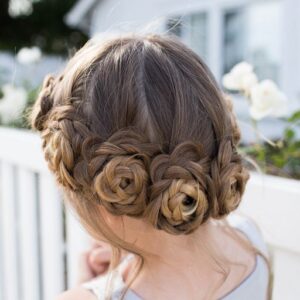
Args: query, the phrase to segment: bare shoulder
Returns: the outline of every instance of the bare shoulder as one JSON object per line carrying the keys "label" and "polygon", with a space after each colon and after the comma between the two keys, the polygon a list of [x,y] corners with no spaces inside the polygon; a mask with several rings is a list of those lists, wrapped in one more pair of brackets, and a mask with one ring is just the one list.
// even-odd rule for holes
{"label": "bare shoulder", "polygon": [[263,233],[255,221],[251,217],[244,215],[243,214],[239,212],[239,213],[234,212],[226,218],[229,223],[236,231],[242,237],[243,235],[244,239],[246,239],[251,242],[251,244],[267,257],[269,257],[269,255],[267,245],[264,239]]}
{"label": "bare shoulder", "polygon": [[90,300],[96,300],[96,297],[91,292],[86,289],[85,289],[82,287],[78,287],[71,289],[64,292],[56,297],[55,300],[83,300],[81,299]]}
{"label": "bare shoulder", "polygon": [[262,233],[259,227],[255,221],[249,216],[245,215],[240,212],[234,212],[227,216],[227,220],[232,227],[239,230],[245,234],[253,232],[257,235],[262,235]]}

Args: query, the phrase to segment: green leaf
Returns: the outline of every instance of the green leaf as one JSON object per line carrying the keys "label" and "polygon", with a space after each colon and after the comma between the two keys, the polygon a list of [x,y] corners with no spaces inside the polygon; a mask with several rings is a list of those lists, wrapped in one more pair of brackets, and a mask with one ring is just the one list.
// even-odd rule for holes
{"label": "green leaf", "polygon": [[288,118],[288,121],[291,122],[295,122],[300,120],[300,110],[299,110],[295,112],[294,112],[291,117]]}
{"label": "green leaf", "polygon": [[289,128],[287,128],[286,130],[285,128],[284,135],[284,136],[287,141],[291,141],[295,136],[295,134],[294,130],[293,130]]}
{"label": "green leaf", "polygon": [[274,155],[273,157],[272,155],[272,159],[275,165],[276,166],[280,168],[281,168],[285,165],[286,161],[285,161],[284,157]]}

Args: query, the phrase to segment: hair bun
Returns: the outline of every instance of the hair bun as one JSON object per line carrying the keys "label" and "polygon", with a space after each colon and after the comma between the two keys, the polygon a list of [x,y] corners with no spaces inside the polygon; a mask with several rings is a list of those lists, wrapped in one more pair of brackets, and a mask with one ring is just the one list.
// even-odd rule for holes
{"label": "hair bun", "polygon": [[187,181],[180,179],[178,180],[172,180],[172,181],[168,189],[163,192],[161,196],[161,214],[160,226],[165,227],[168,231],[173,233],[175,232],[182,233],[183,230],[186,233],[191,232],[192,229],[198,227],[198,224],[202,222],[204,214],[207,210],[208,207],[207,198],[204,192],[196,181],[192,180]]}
{"label": "hair bun", "polygon": [[235,148],[230,140],[224,139],[220,144],[219,148],[218,155],[212,162],[211,170],[211,176],[215,186],[216,192],[216,197],[218,204],[218,208],[212,216],[218,218],[222,217],[228,214],[237,208],[240,202],[242,194],[244,193],[246,183],[249,178],[249,174],[245,167],[242,164],[241,156],[236,152]]}
{"label": "hair bun", "polygon": [[116,156],[109,161],[104,167],[100,174],[95,177],[94,182],[94,188],[104,206],[112,213],[116,215],[121,215],[125,214],[133,216],[137,216],[141,215],[145,208],[146,204],[148,181],[148,175],[143,160],[139,159],[134,156]]}
{"label": "hair bun", "polygon": [[153,159],[150,168],[151,179],[153,183],[151,187],[151,197],[145,215],[156,228],[162,229],[170,233],[175,234],[190,233],[206,220],[208,209],[208,201],[206,193],[206,184],[205,175],[209,170],[209,166],[207,160],[203,158],[202,149],[198,146],[191,142],[185,142],[178,145],[170,155],[164,154],[159,155]]}

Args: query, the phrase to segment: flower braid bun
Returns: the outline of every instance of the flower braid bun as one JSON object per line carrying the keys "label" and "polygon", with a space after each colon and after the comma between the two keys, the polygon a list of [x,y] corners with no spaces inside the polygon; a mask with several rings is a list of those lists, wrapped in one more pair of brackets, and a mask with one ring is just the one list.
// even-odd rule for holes
{"label": "flower braid bun", "polygon": [[57,181],[71,197],[70,201],[88,226],[92,229],[96,221],[90,217],[98,204],[114,215],[126,215],[137,218],[142,218],[156,228],[172,234],[189,234],[210,218],[222,218],[238,207],[248,179],[248,174],[236,149],[240,134],[230,101],[222,94],[209,70],[197,55],[177,40],[156,35],[136,36],[127,35],[99,43],[90,42],[73,57],[60,76],[47,76],[31,114],[32,127],[40,131],[46,160]]}
{"label": "flower braid bun", "polygon": [[235,151],[235,147],[231,145],[231,141],[225,139],[220,143],[219,150],[217,157],[211,162],[211,178],[214,183],[216,193],[216,197],[218,205],[218,209],[212,213],[212,217],[219,218],[225,216],[237,208],[240,202],[242,194],[243,194],[245,189],[245,185],[249,177],[248,171],[244,168],[242,164],[240,155]]}
{"label": "flower braid bun", "polygon": [[134,216],[137,215],[141,215],[144,211],[146,207],[148,180],[148,174],[145,168],[143,161],[136,159],[132,156],[117,156],[107,163],[101,173],[94,179],[94,187],[100,199],[102,199],[104,206],[111,212],[117,214],[125,214]]}
{"label": "flower braid bun", "polygon": [[164,228],[167,232],[175,234],[191,232],[207,219],[209,215],[208,210],[209,206],[209,202],[207,190],[207,178],[209,171],[209,161],[204,156],[202,148],[191,142],[185,142],[178,145],[170,155],[165,154],[161,154],[155,157],[151,163],[150,172],[152,184],[151,189],[151,198],[146,213],[149,217],[150,221],[158,228]]}

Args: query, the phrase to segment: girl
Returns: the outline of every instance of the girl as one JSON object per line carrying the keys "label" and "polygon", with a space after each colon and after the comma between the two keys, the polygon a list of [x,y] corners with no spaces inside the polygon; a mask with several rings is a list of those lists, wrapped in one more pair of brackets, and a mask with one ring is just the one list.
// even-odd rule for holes
{"label": "girl", "polygon": [[174,38],[156,35],[135,35],[129,34],[108,39],[101,42],[91,41],[77,52],[60,75],[47,77],[31,115],[32,127],[40,131],[46,160],[69,204],[75,210],[86,229],[96,240],[108,242],[112,247],[112,256],[108,272],[58,296],[59,300],[134,299],[251,299],[262,300],[268,297],[268,269],[266,248],[259,232],[252,222],[245,218],[231,213],[238,207],[248,179],[248,174],[237,151],[240,134],[229,102],[222,93],[207,66],[194,52]]}

